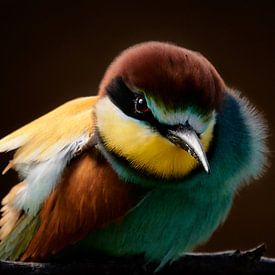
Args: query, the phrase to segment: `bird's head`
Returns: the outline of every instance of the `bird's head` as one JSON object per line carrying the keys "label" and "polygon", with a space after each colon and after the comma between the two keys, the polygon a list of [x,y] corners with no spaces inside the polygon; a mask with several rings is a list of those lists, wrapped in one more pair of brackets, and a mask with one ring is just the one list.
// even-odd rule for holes
{"label": "bird's head", "polygon": [[140,173],[163,179],[178,179],[187,175],[196,168],[200,166],[209,174],[210,170],[207,158],[207,153],[211,143],[215,121],[215,115],[218,110],[225,88],[225,84],[213,66],[201,54],[171,44],[158,42],[149,42],[136,45],[126,50],[114,60],[106,72],[100,85],[99,93],[100,97],[95,110],[97,133],[99,137],[99,141],[107,156],[113,163],[118,159],[125,165],[132,168]]}

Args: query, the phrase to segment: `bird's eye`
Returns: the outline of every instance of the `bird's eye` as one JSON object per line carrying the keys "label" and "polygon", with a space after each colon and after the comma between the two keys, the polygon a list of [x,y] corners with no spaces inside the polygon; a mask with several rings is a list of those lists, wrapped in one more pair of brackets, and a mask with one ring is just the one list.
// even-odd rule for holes
{"label": "bird's eye", "polygon": [[149,106],[148,108],[147,103],[144,97],[140,96],[138,96],[135,101],[135,111],[138,113],[146,113],[150,111]]}

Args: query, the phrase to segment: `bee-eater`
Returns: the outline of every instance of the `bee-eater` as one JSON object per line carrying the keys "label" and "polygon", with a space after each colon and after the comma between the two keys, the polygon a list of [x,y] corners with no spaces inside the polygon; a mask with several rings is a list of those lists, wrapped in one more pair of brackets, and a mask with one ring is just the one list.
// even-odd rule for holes
{"label": "bee-eater", "polygon": [[160,267],[178,258],[182,253],[190,251],[206,240],[225,219],[231,207],[234,195],[243,183],[262,174],[266,161],[266,127],[262,117],[240,93],[230,89],[210,62],[201,54],[169,43],[155,42],[145,42],[126,49],[111,63],[100,84],[97,96],[79,98],[68,102],[0,140],[0,152],[16,150],[4,173],[11,168],[18,172],[21,182],[13,187],[2,201],[0,259],[30,261],[40,261],[72,247],[76,247],[113,256],[143,255],[148,262],[158,262]]}

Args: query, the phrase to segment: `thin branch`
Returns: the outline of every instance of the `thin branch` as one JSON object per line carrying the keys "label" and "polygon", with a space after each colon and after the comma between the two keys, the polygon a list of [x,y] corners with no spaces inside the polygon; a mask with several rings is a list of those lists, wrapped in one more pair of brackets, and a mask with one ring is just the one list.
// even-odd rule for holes
{"label": "thin branch", "polygon": [[[265,250],[265,246],[261,245],[253,249],[241,252],[240,250],[215,253],[197,253],[187,254],[183,256],[178,260],[167,266],[157,273],[160,275],[168,274],[170,275],[209,274],[213,275],[216,274],[231,275],[235,274],[239,275],[246,274],[275,274],[275,259],[271,258],[263,257]],[[18,275],[22,274],[27,275],[36,275],[74,274],[80,275],[83,274],[100,274],[104,275],[123,274],[127,274],[144,275],[153,274],[157,267],[154,263],[145,265],[143,260],[139,256],[131,259],[111,260],[103,262],[94,261],[86,262],[56,263],[28,263],[5,261],[0,261],[0,275]]]}

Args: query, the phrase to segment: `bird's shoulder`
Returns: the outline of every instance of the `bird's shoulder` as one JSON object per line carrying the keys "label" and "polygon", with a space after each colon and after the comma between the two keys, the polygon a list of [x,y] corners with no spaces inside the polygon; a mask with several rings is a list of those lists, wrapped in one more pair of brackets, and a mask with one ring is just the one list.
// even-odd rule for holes
{"label": "bird's shoulder", "polygon": [[52,111],[17,130],[0,140],[0,152],[15,151],[13,158],[3,173],[7,172],[11,168],[17,171],[22,180],[21,184],[11,190],[2,202],[5,219],[3,216],[0,223],[2,227],[0,233],[2,240],[12,230],[19,216],[21,210],[32,215],[36,215],[42,204],[59,182],[66,168],[72,159],[80,155],[88,148],[93,146],[94,121],[92,113],[93,108],[99,97],[85,97],[70,101]]}
{"label": "bird's shoulder", "polygon": [[69,169],[65,172],[62,180],[55,190],[50,195],[43,205],[39,214],[40,225],[33,237],[27,249],[22,256],[20,260],[28,260],[37,261],[56,253],[69,245],[73,244],[84,238],[89,233],[107,226],[112,223],[120,221],[128,211],[134,207],[143,196],[134,186],[121,181],[106,160],[105,160],[92,151],[98,149],[94,148],[72,162]]}

